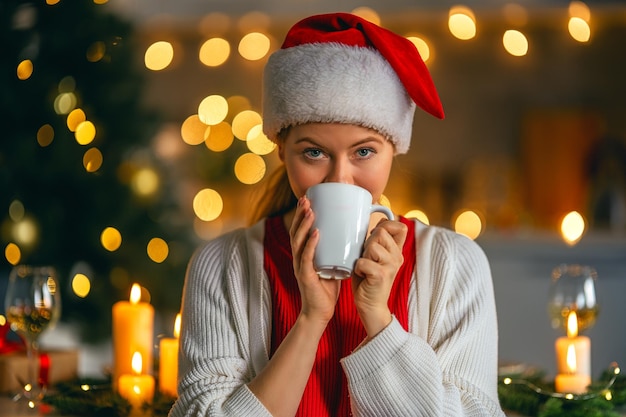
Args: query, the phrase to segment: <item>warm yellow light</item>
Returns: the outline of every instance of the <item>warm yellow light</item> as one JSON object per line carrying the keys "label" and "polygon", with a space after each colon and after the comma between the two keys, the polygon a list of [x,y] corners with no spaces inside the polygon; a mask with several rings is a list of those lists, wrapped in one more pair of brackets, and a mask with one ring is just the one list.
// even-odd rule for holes
{"label": "warm yellow light", "polygon": [[198,117],[201,122],[207,125],[214,125],[223,122],[228,113],[228,103],[226,99],[219,95],[211,95],[202,100],[198,108]]}
{"label": "warm yellow light", "polygon": [[584,43],[589,42],[591,34],[591,30],[588,22],[583,19],[579,17],[570,17],[568,24],[568,30],[572,38],[579,42]]}
{"label": "warm yellow light", "polygon": [[70,131],[75,132],[80,123],[86,121],[86,116],[83,110],[79,108],[76,108],[69,113],[67,117],[66,122],[67,126]]}
{"label": "warm yellow light", "polygon": [[24,217],[21,221],[15,223],[12,229],[12,233],[14,240],[23,246],[30,246],[34,244],[37,240],[39,233],[38,227],[36,222],[32,218],[28,217]]}
{"label": "warm yellow light", "polygon": [[232,127],[233,133],[237,138],[244,141],[247,139],[250,129],[262,123],[262,118],[259,113],[251,110],[244,110],[236,115],[233,119],[232,123]]}
{"label": "warm yellow light", "polygon": [[430,225],[429,220],[427,215],[422,211],[417,209],[413,209],[408,212],[404,215],[404,217],[409,218],[414,218],[418,220],[427,225]]}
{"label": "warm yellow light", "polygon": [[527,54],[529,45],[528,44],[528,40],[522,32],[515,30],[508,30],[504,33],[502,42],[505,49],[508,53],[514,56],[523,56]]}
{"label": "warm yellow light", "polygon": [[76,126],[75,137],[76,141],[81,145],[86,145],[91,143],[95,138],[96,134],[96,130],[95,126],[92,122],[87,120],[80,123]]}
{"label": "warm yellow light", "polygon": [[12,265],[16,265],[20,262],[21,258],[21,251],[19,247],[19,246],[14,243],[8,243],[6,247],[5,248],[5,257],[8,262]]}
{"label": "warm yellow light", "polygon": [[142,289],[140,285],[136,283],[134,283],[131,287],[130,295],[129,300],[131,304],[138,304],[141,300]]}
{"label": "warm yellow light", "polygon": [[199,60],[205,65],[211,67],[216,67],[222,65],[229,57],[231,49],[228,41],[222,38],[212,38],[203,43],[199,51]]}
{"label": "warm yellow light", "polygon": [[94,4],[98,4],[100,5],[105,4],[109,1],[107,0],[93,0]]}
{"label": "warm yellow light", "polygon": [[49,146],[53,141],[54,137],[54,131],[53,127],[49,124],[45,124],[39,128],[37,134],[37,141],[40,146],[43,147]]}
{"label": "warm yellow light", "polygon": [[86,52],[86,59],[90,62],[97,62],[101,60],[104,56],[106,51],[106,46],[104,42],[100,41],[96,41],[91,44],[88,48]]}
{"label": "warm yellow light", "polygon": [[139,375],[141,374],[143,365],[142,362],[142,356],[140,352],[134,352],[134,353],[131,360],[131,367],[134,374]]}
{"label": "warm yellow light", "polygon": [[585,220],[581,214],[575,211],[572,211],[565,215],[562,220],[561,225],[561,234],[564,240],[567,244],[572,245],[576,244],[582,237],[584,233],[586,227]]}
{"label": "warm yellow light", "polygon": [[81,273],[77,273],[73,278],[71,283],[72,289],[75,295],[81,298],[85,298],[90,292],[91,286],[90,279],[85,275]]}
{"label": "warm yellow light", "polygon": [[468,237],[473,240],[477,238],[480,234],[482,230],[482,221],[480,217],[476,212],[469,210],[465,210],[460,213],[456,218],[454,224],[454,228],[457,233],[464,235]]}
{"label": "warm yellow light", "polygon": [[158,41],[149,46],[146,50],[144,57],[145,67],[154,71],[159,71],[165,69],[172,63],[174,56],[174,49],[171,43],[166,41]]}
{"label": "warm yellow light", "polygon": [[193,207],[195,215],[200,219],[204,221],[212,221],[219,217],[223,209],[223,201],[221,195],[216,191],[212,189],[203,189],[197,193],[193,200]]}
{"label": "warm yellow light", "polygon": [[145,167],[137,170],[133,175],[131,179],[131,189],[138,195],[144,197],[148,197],[156,194],[160,186],[160,179],[158,173],[153,169],[149,167]]}
{"label": "warm yellow light", "polygon": [[33,72],[34,67],[32,61],[27,59],[20,62],[17,67],[17,75],[18,79],[23,80],[30,78]]}
{"label": "warm yellow light", "polygon": [[238,50],[240,55],[245,59],[252,61],[259,60],[266,56],[270,48],[270,40],[266,35],[258,32],[251,32],[242,38],[239,44]]}
{"label": "warm yellow light", "polygon": [[577,369],[577,364],[575,346],[573,343],[568,345],[566,359],[567,366],[569,373],[574,374],[576,373]]}
{"label": "warm yellow light", "polygon": [[253,153],[245,153],[239,157],[235,163],[234,171],[237,179],[244,184],[256,184],[263,178],[266,172],[266,164],[262,157]]}
{"label": "warm yellow light", "polygon": [[150,240],[147,246],[147,254],[151,260],[157,263],[161,263],[166,260],[169,254],[169,247],[167,243],[163,239],[154,237]]}
{"label": "warm yellow light", "polygon": [[234,138],[231,125],[226,122],[222,122],[216,125],[211,126],[208,136],[206,137],[205,144],[207,148],[215,152],[221,152],[229,148],[233,142]]}
{"label": "warm yellow light", "polygon": [[228,97],[227,101],[229,109],[228,118],[232,119],[238,114],[245,110],[250,110],[251,108],[250,100],[246,96],[235,95]]}
{"label": "warm yellow light", "polygon": [[260,124],[251,128],[249,132],[247,137],[246,144],[249,150],[254,153],[258,155],[266,155],[272,152],[278,146],[273,141],[269,140],[262,130],[262,125]]}
{"label": "warm yellow light", "polygon": [[589,7],[584,2],[580,1],[571,1],[568,8],[569,13],[570,17],[577,17],[582,19],[587,22],[590,22],[591,18],[591,13]]}
{"label": "warm yellow light", "polygon": [[430,58],[431,55],[430,48],[426,41],[422,38],[418,36],[407,36],[407,39],[413,43],[418,51],[419,54],[424,62],[427,62]]}
{"label": "warm yellow light", "polygon": [[576,311],[571,311],[569,312],[567,320],[567,336],[571,338],[576,337],[578,334],[578,321]]}
{"label": "warm yellow light", "polygon": [[181,325],[181,315],[180,313],[176,315],[176,316],[174,328],[174,336],[175,338],[179,338]]}
{"label": "warm yellow light", "polygon": [[468,40],[474,38],[476,35],[476,23],[474,14],[471,9],[464,6],[454,6],[449,10],[448,26],[452,35],[461,40]]}
{"label": "warm yellow light", "polygon": [[122,237],[120,232],[116,228],[112,227],[107,227],[102,231],[100,239],[103,247],[108,251],[112,252],[118,249],[121,245],[122,241]]}
{"label": "warm yellow light", "polygon": [[184,142],[190,145],[197,145],[203,143],[208,132],[209,126],[201,121],[198,115],[191,115],[185,120],[181,126],[181,136]]}
{"label": "warm yellow light", "polygon": [[103,160],[103,156],[99,149],[94,147],[89,149],[84,153],[83,160],[83,166],[87,172],[96,172],[102,166]]}
{"label": "warm yellow light", "polygon": [[73,92],[65,92],[57,95],[54,102],[54,109],[56,113],[60,115],[67,114],[72,111],[75,107],[77,103],[77,98]]}

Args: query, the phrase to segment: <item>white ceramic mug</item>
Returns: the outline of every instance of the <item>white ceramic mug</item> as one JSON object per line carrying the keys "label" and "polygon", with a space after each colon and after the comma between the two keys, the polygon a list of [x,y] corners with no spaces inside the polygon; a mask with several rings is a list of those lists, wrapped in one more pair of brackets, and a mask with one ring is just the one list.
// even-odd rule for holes
{"label": "white ceramic mug", "polygon": [[368,229],[371,213],[378,212],[385,214],[391,221],[395,218],[389,208],[381,205],[372,204],[372,196],[370,192],[359,186],[342,183],[321,183],[311,187],[306,191],[306,195],[310,202],[315,217],[313,227],[319,229],[320,239],[317,245],[314,260],[316,270],[320,277],[330,279],[342,279],[350,277],[356,261],[361,255],[364,242]]}

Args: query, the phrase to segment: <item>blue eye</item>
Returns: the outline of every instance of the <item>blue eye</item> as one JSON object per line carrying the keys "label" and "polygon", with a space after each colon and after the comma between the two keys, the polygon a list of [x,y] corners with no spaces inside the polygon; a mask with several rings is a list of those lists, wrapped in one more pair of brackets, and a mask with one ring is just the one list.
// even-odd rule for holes
{"label": "blue eye", "polygon": [[319,159],[323,154],[321,150],[319,149],[313,148],[309,148],[304,151],[304,155],[310,158],[315,159]]}
{"label": "blue eye", "polygon": [[371,156],[371,154],[375,153],[373,149],[369,148],[360,148],[362,149],[358,149],[357,152],[358,157],[365,158]]}

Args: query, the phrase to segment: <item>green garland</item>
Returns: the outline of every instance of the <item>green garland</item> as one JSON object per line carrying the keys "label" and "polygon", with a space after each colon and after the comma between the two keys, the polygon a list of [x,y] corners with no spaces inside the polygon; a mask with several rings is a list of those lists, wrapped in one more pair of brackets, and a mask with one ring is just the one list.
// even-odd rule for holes
{"label": "green garland", "polygon": [[[626,404],[626,376],[619,375],[615,376],[612,372],[606,371],[601,375],[600,379],[590,387],[590,392],[598,392],[599,395],[583,399],[569,399],[547,395],[537,392],[539,390],[548,392],[554,389],[553,385],[545,382],[543,372],[537,371],[529,375],[506,375],[511,379],[523,380],[526,384],[505,384],[505,378],[501,378],[498,388],[498,393],[501,405],[506,410],[530,417],[619,417],[623,415],[620,411]],[[604,395],[600,395],[609,382],[614,377],[614,381],[610,389],[611,399],[607,399]]]}
{"label": "green garland", "polygon": [[[545,381],[543,372],[537,371],[529,375],[507,375],[508,377],[522,379],[530,385],[514,384],[505,384],[503,377],[498,386],[498,393],[501,405],[506,410],[530,417],[621,417],[620,408],[626,406],[626,376],[616,375],[608,371],[604,372],[598,381],[591,386],[591,391],[601,391],[611,379],[616,378],[610,389],[612,397],[609,401],[602,394],[588,399],[569,400],[541,394],[530,388],[529,385],[548,391],[552,390],[553,386]],[[55,385],[55,389],[45,397],[44,402],[54,407],[60,414],[70,416],[117,417],[127,417],[132,409],[128,401],[113,391],[110,380],[83,379]],[[166,417],[175,400],[173,397],[157,393],[152,404],[144,404],[144,411],[149,412],[152,417]]]}

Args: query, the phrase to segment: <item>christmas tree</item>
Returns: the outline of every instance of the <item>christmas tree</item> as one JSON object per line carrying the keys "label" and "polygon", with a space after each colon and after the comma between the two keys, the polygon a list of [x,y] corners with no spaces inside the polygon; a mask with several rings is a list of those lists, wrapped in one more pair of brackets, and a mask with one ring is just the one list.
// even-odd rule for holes
{"label": "christmas tree", "polygon": [[[148,289],[157,312],[176,314],[179,308],[185,265],[191,250],[190,233],[184,222],[172,220],[181,212],[167,190],[167,172],[150,150],[149,142],[159,127],[161,117],[141,104],[143,82],[142,71],[135,60],[138,55],[133,42],[133,25],[90,1],[35,1],[4,0],[0,5],[0,41],[4,48],[0,67],[0,117],[2,121],[2,138],[0,142],[0,239],[5,255],[2,270],[9,270],[13,263],[50,264],[58,268],[62,290],[63,308],[62,320],[80,323],[84,341],[96,341],[110,335],[111,306],[115,301],[128,298],[131,283],[137,282]],[[77,272],[88,278],[88,290],[71,289]],[[120,234],[121,244],[113,246],[102,232],[109,227]],[[149,257],[147,247],[152,238],[158,238],[160,253]]]}

